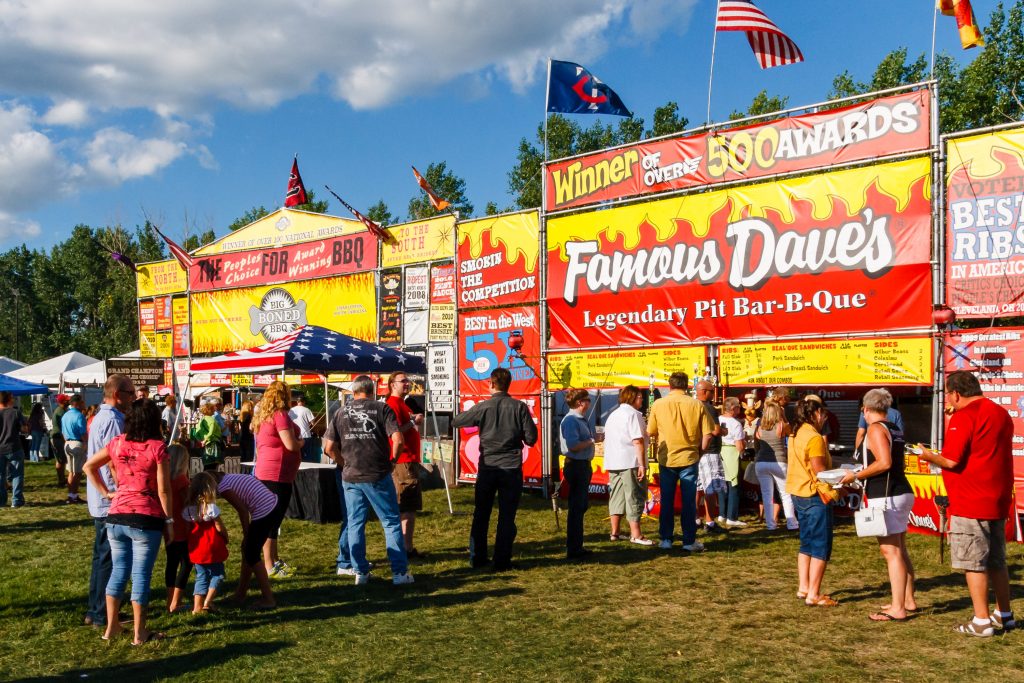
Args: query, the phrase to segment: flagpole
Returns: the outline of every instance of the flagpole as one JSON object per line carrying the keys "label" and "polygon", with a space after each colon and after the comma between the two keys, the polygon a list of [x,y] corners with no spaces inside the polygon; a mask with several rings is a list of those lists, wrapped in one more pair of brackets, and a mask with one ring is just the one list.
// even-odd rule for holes
{"label": "flagpole", "polygon": [[[545,102],[544,108],[543,143],[543,162],[546,164],[548,152],[548,109],[550,94],[552,60],[549,56],[547,64],[547,76]],[[544,189],[543,178],[543,163],[542,166],[542,206],[543,204],[543,193]]]}
{"label": "flagpole", "polygon": [[717,34],[717,22],[720,5],[720,0],[716,1],[716,8],[714,20],[714,25],[712,47],[708,89],[706,123],[708,126],[711,122],[711,103],[713,79]]}
{"label": "flagpole", "polygon": [[930,78],[934,79],[935,57],[936,34],[937,29],[938,3],[933,9],[933,26],[931,40],[930,69]]}

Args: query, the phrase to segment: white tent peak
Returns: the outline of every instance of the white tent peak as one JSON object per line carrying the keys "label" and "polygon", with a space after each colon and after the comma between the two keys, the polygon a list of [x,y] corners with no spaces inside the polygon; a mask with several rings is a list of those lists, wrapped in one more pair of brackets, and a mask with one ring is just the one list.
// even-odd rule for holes
{"label": "white tent peak", "polygon": [[41,384],[56,386],[60,383],[62,374],[90,364],[96,363],[100,360],[78,352],[70,352],[14,371],[7,374],[18,379]]}
{"label": "white tent peak", "polygon": [[15,370],[25,367],[25,363],[16,360],[5,356],[0,356],[0,373],[9,373]]}

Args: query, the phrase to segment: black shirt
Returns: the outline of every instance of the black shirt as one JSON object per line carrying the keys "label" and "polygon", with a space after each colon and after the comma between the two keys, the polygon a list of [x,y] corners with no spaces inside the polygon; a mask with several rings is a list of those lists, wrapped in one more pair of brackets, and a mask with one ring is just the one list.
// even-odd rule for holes
{"label": "black shirt", "polygon": [[342,480],[350,483],[374,483],[389,475],[392,469],[390,436],[399,430],[397,419],[392,409],[383,402],[367,399],[355,399],[336,411],[324,437],[337,443],[343,465]]}
{"label": "black shirt", "polygon": [[487,467],[506,469],[515,469],[522,466],[522,453],[523,445],[532,446],[538,441],[538,430],[525,403],[511,397],[506,392],[496,392],[490,398],[475,405],[468,410],[457,415],[451,423],[454,428],[479,427],[480,455],[479,464],[481,469]]}
{"label": "black shirt", "polygon": [[[21,429],[24,419],[19,409],[15,407],[11,407],[0,410],[0,454],[8,455],[14,453],[18,453],[22,452]],[[0,485],[6,485],[6,482],[0,482]]]}
{"label": "black shirt", "polygon": [[[702,452],[708,453],[721,453],[722,447],[722,438],[719,434],[712,437],[709,445],[707,449]],[[703,404],[710,414],[715,425],[720,427],[720,413],[710,400],[702,402]]]}
{"label": "black shirt", "polygon": [[[894,424],[882,421],[882,425],[889,430],[892,439],[891,448],[891,466],[889,470],[865,479],[865,489],[868,499],[897,496],[913,492],[905,473],[905,441],[903,433]],[[867,452],[867,465],[872,464],[875,460],[874,455],[868,447]],[[865,434],[865,445],[868,438]]]}

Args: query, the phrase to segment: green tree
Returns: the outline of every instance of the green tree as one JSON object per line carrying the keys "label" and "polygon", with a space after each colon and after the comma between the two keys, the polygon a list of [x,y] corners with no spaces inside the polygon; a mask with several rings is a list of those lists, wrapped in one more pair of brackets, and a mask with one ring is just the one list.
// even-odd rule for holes
{"label": "green tree", "polygon": [[211,228],[198,234],[191,234],[187,236],[183,242],[181,242],[181,246],[190,252],[194,251],[202,247],[215,241],[216,237],[215,233]]}
{"label": "green tree", "polygon": [[[474,207],[466,195],[466,181],[448,169],[446,162],[430,163],[423,175],[438,196],[450,202],[449,210],[458,212],[461,218],[467,218],[472,216]],[[425,192],[417,189],[417,194],[410,199],[408,206],[408,219],[411,221],[429,218],[441,214],[432,205]]]}
{"label": "green tree", "polygon": [[263,205],[260,205],[249,209],[228,225],[228,231],[233,232],[250,224],[266,216],[270,213]]}
{"label": "green tree", "polygon": [[371,206],[368,210],[366,215],[371,220],[382,226],[392,225],[395,221],[393,216],[383,199],[380,199],[377,203]]}
{"label": "green tree", "polygon": [[670,101],[665,104],[655,109],[653,116],[653,127],[647,131],[646,137],[658,137],[667,135],[678,132],[684,131],[689,124],[689,120],[684,116],[679,116],[679,108],[677,102]]}
{"label": "green tree", "polygon": [[777,112],[783,110],[787,107],[789,98],[781,96],[769,96],[766,90],[763,89],[755,96],[746,111],[733,111],[729,116],[729,120],[735,120],[752,116],[760,116]]}
{"label": "green tree", "polygon": [[312,190],[306,189],[307,201],[306,203],[290,207],[291,209],[304,211],[312,213],[327,214],[329,206],[328,200],[317,200],[315,192]]}

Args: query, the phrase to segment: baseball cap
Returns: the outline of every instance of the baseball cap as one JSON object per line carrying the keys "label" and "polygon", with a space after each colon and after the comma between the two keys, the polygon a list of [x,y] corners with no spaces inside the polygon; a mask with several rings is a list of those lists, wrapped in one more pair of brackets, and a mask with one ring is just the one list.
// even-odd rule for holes
{"label": "baseball cap", "polygon": [[55,402],[62,405],[66,404],[70,402],[70,397],[66,394],[60,393],[55,398]]}

